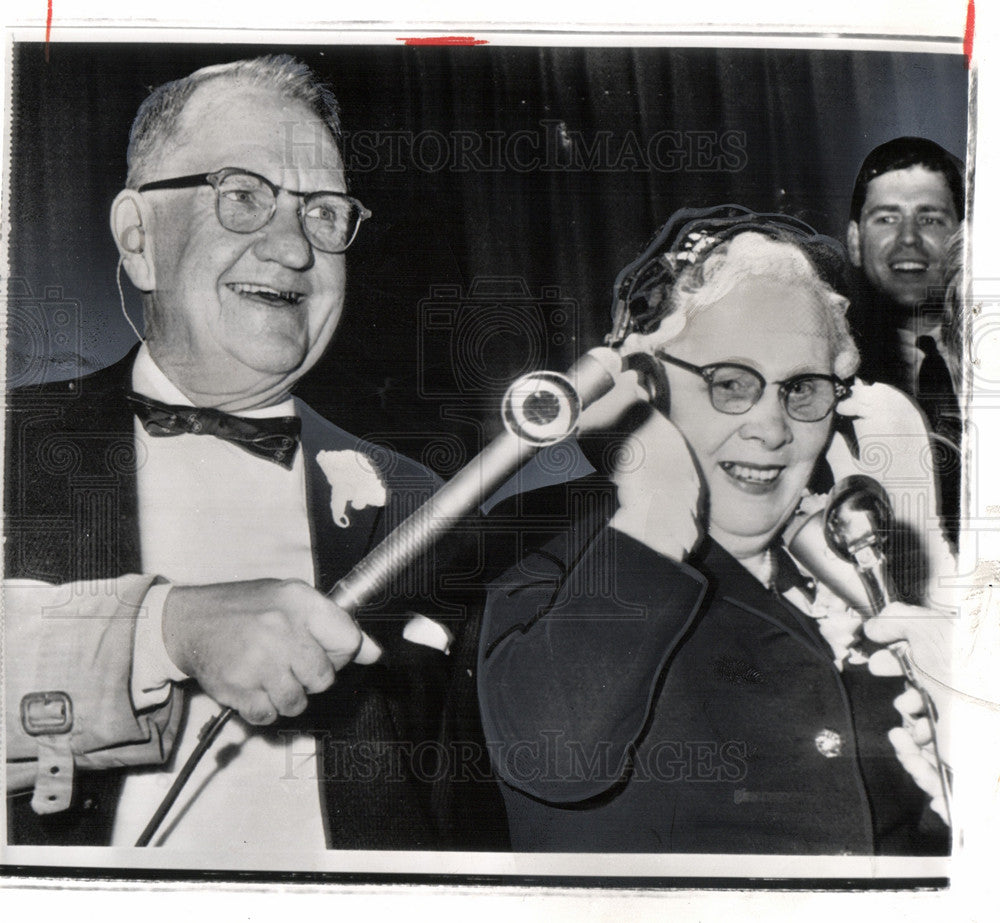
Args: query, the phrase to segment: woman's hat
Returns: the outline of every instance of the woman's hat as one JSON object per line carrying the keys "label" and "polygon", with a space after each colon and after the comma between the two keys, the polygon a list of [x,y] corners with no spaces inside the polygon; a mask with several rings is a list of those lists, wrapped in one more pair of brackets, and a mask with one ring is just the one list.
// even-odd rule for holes
{"label": "woman's hat", "polygon": [[750,231],[794,244],[802,249],[823,281],[835,289],[840,289],[847,255],[839,241],[819,233],[807,223],[792,216],[776,213],[758,213],[738,205],[728,204],[701,209],[680,209],[663,225],[643,252],[619,273],[614,283],[613,328],[606,338],[608,346],[617,346],[632,332],[648,333],[661,318],[669,290],[684,269],[703,262],[716,247],[739,234]]}

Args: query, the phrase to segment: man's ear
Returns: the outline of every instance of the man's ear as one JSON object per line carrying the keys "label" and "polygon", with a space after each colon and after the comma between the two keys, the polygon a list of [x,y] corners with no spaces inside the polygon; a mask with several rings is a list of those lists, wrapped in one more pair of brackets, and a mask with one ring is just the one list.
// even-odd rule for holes
{"label": "man's ear", "polygon": [[152,292],[155,288],[155,272],[152,256],[152,236],[147,233],[149,210],[141,195],[133,190],[125,189],[118,193],[112,204],[110,215],[111,230],[124,267],[133,284],[142,292]]}
{"label": "man's ear", "polygon": [[860,231],[858,223],[853,220],[849,222],[847,230],[847,249],[849,258],[853,266],[860,269],[862,265],[860,238]]}

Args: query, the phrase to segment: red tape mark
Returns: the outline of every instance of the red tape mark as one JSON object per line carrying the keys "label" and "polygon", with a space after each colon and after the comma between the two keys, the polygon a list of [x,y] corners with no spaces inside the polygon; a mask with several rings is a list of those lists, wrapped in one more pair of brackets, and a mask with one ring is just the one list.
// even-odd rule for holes
{"label": "red tape mark", "polygon": [[971,68],[973,49],[975,25],[975,7],[974,0],[968,0],[966,25],[964,37],[963,48],[967,69]]}
{"label": "red tape mark", "polygon": [[436,36],[434,37],[398,37],[397,40],[402,41],[405,45],[420,46],[438,45],[451,46],[474,46],[487,44],[489,40],[477,39],[471,36]]}
{"label": "red tape mark", "polygon": [[49,60],[49,48],[53,10],[53,4],[52,0],[47,0],[47,13],[45,39],[45,59],[47,64]]}

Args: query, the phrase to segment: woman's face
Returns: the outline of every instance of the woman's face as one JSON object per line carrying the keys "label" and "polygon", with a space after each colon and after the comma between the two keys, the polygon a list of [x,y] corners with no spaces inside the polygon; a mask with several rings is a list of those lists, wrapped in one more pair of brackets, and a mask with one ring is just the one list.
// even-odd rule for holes
{"label": "woman's face", "polygon": [[788,416],[775,383],[806,372],[832,374],[833,356],[822,309],[812,292],[753,277],[740,282],[717,302],[690,318],[681,336],[665,346],[666,353],[700,366],[729,361],[755,368],[769,382],[757,404],[741,415],[724,414],[711,407],[708,384],[697,374],[664,362],[670,388],[670,418],[685,436],[701,468],[709,493],[709,534],[737,557],[746,557],[763,551],[796,507],[829,434],[832,416],[810,423],[797,421]]}

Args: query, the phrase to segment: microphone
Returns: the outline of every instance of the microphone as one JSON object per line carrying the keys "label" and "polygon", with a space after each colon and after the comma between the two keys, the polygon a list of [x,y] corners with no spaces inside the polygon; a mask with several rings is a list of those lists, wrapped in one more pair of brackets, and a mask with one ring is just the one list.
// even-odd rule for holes
{"label": "microphone", "polygon": [[888,496],[881,484],[871,477],[863,475],[852,475],[838,482],[831,491],[824,514],[823,529],[829,547],[843,560],[853,565],[862,583],[871,611],[877,614],[898,597],[889,572],[887,558],[884,552],[885,537],[892,525],[892,507]]}
{"label": "microphone", "polygon": [[831,548],[824,529],[825,507],[810,514],[797,513],[784,530],[783,539],[786,547],[795,559],[811,574],[829,588],[865,619],[878,613],[872,607],[867,590],[852,560],[846,560]]}
{"label": "microphone", "polygon": [[628,366],[616,350],[606,347],[597,347],[583,354],[565,375],[549,371],[532,372],[518,379],[508,389],[502,402],[501,412],[505,429],[513,436],[537,448],[560,441],[575,432],[581,412],[606,394],[614,385],[616,379]]}
{"label": "microphone", "polygon": [[[512,383],[501,407],[505,430],[417,510],[399,524],[339,580],[327,596],[351,615],[376,598],[392,581],[423,556],[456,522],[472,513],[485,499],[544,446],[561,440],[575,433],[581,412],[609,392],[625,368],[621,354],[607,347],[598,347],[582,355],[566,374],[545,371],[532,373]],[[195,768],[235,710],[227,706],[204,726],[194,749],[138,839],[135,846],[147,847]]]}
{"label": "microphone", "polygon": [[[816,577],[832,589],[866,620],[878,614],[897,597],[885,552],[885,538],[894,523],[890,499],[880,483],[867,475],[852,475],[837,482],[831,491],[825,509],[806,517],[796,517],[785,531],[784,538],[789,551]],[[897,641],[890,645],[908,681],[919,688],[905,641]]]}
{"label": "microphone", "polygon": [[[785,533],[786,545],[818,579],[823,580],[853,607],[865,620],[880,612],[898,597],[889,570],[885,547],[886,538],[893,525],[893,512],[889,497],[879,481],[864,475],[852,475],[838,482],[832,490],[824,510],[798,523]],[[938,712],[931,697],[917,677],[907,641],[899,640],[889,645],[907,680],[920,695],[930,727],[931,742],[947,814],[950,818],[951,787],[950,770],[941,758],[937,742]],[[824,542],[834,556],[817,551],[816,534],[821,514]],[[855,573],[853,582],[847,574],[851,569]]]}
{"label": "microphone", "polygon": [[340,579],[328,596],[351,614],[373,599],[399,575],[419,559],[460,520],[469,515],[543,447],[574,434],[582,411],[613,389],[616,378],[623,370],[622,356],[608,347],[598,347],[582,355],[566,374],[544,371],[531,373],[513,382],[504,397],[501,409],[505,429],[423,505],[400,524]]}

